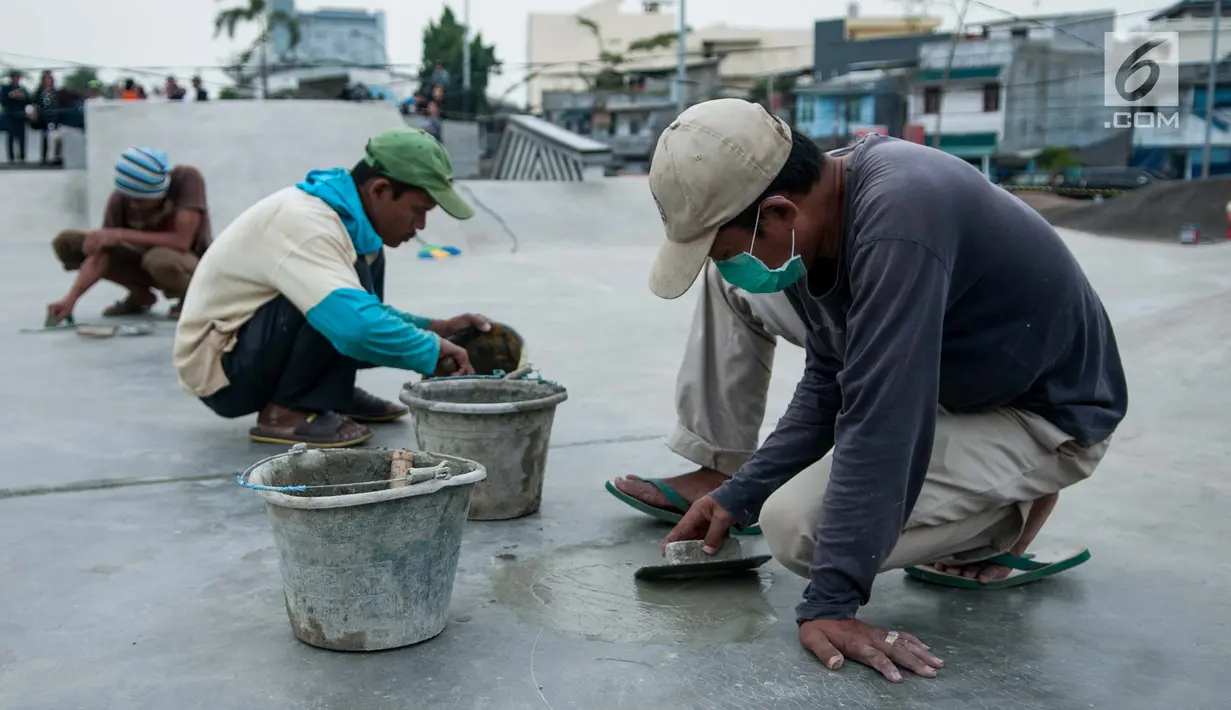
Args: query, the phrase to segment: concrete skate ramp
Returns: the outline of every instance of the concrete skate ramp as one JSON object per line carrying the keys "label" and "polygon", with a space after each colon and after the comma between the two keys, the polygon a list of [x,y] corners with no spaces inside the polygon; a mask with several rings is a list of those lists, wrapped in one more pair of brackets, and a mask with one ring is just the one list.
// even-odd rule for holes
{"label": "concrete skate ramp", "polygon": [[240,212],[267,194],[300,181],[309,170],[353,166],[363,155],[363,149],[370,135],[405,124],[393,104],[334,101],[215,101],[200,103],[112,102],[88,105],[87,113],[88,214],[101,215],[113,185],[111,167],[122,151],[133,146],[150,146],[166,151],[172,163],[190,164],[201,170],[207,182],[207,197],[215,234],[220,233]]}
{"label": "concrete skate ramp", "polygon": [[1183,225],[1189,223],[1200,224],[1203,241],[1225,241],[1227,226],[1226,206],[1231,198],[1231,177],[1217,177],[1203,180],[1159,182],[1100,203],[1061,197],[1044,193],[1019,192],[1019,197],[1032,206],[1054,225],[1097,234],[1164,239],[1170,241],[1177,241]]}
{"label": "concrete skate ramp", "polygon": [[663,238],[663,227],[645,178],[607,178],[591,182],[466,181],[458,183],[460,193],[474,204],[477,216],[467,221],[454,220],[438,209],[429,215],[427,227],[422,233],[423,239],[431,243],[455,245],[481,253],[536,250],[549,247],[561,248],[595,246],[615,247],[653,245]]}
{"label": "concrete skate ramp", "polygon": [[9,170],[0,172],[0,194],[3,198],[3,208],[0,220],[0,243],[8,244],[38,242],[49,243],[58,231],[68,228],[85,228],[91,223],[86,214],[86,175],[84,170]]}

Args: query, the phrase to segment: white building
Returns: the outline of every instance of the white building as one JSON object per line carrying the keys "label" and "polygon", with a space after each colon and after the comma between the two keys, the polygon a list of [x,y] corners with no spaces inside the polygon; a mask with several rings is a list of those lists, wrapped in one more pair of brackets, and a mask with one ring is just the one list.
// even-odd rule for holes
{"label": "white building", "polygon": [[[594,75],[602,68],[599,58],[601,51],[627,55],[629,66],[640,70],[659,71],[675,66],[676,45],[639,53],[628,53],[628,45],[634,41],[677,31],[677,16],[666,11],[666,3],[645,1],[638,12],[625,12],[623,0],[602,0],[572,13],[532,13],[528,16],[527,39],[527,59],[531,76],[526,83],[526,101],[532,111],[541,112],[543,92],[586,91],[587,83],[579,74]],[[685,45],[691,59],[719,58],[721,85],[732,90],[751,89],[758,79],[770,75],[780,75],[813,67],[814,28],[772,29],[735,28],[718,24],[689,33]],[[599,28],[601,46],[590,29],[578,22],[578,16],[592,20]]]}
{"label": "white building", "polygon": [[[601,0],[572,13],[530,13],[527,18],[527,59],[530,76],[526,83],[526,102],[532,111],[540,111],[543,91],[584,91],[587,83],[577,75],[588,68],[592,72],[597,69],[597,59],[602,51],[624,53],[632,41],[676,30],[676,15],[662,11],[658,3],[646,3],[640,12],[626,12],[622,10],[623,0]],[[598,26],[602,40],[602,47],[592,31],[578,22],[579,17],[587,18]]]}
{"label": "white building", "polygon": [[[1179,58],[1182,64],[1204,64],[1209,62],[1213,27],[1213,3],[1209,0],[1183,0],[1150,16],[1144,28],[1150,31],[1162,31],[1178,32],[1180,36]],[[1223,4],[1223,14],[1219,30],[1219,47],[1223,49],[1220,53],[1224,58],[1231,50],[1231,1]]]}
{"label": "white building", "polygon": [[[909,101],[909,123],[923,125],[926,144],[931,146],[939,125],[941,149],[974,163],[990,174],[993,157],[1025,156],[1052,145],[1083,148],[1114,139],[1117,132],[1109,126],[1111,109],[1104,106],[1102,73],[1104,33],[1113,30],[1115,15],[1112,10],[1087,13],[1020,18],[983,24],[953,45],[947,41],[920,45],[919,67]],[[945,68],[952,48],[953,59],[946,83]]]}
{"label": "white building", "polygon": [[[1132,133],[1134,148],[1134,165],[1155,170],[1173,177],[1189,178],[1201,176],[1207,119],[1207,82],[1213,32],[1213,3],[1209,0],[1183,0],[1149,17],[1145,30],[1179,32],[1179,106],[1175,109],[1160,107],[1159,119],[1154,126],[1137,126]],[[1223,3],[1218,36],[1219,63],[1210,134],[1211,150],[1210,175],[1231,174],[1231,64],[1227,61],[1231,50],[1231,2]]]}

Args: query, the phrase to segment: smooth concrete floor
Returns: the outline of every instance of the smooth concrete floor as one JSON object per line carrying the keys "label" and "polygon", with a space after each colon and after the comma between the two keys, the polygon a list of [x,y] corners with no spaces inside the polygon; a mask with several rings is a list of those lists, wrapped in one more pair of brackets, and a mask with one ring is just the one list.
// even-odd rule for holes
{"label": "smooth concrete floor", "polygon": [[[274,545],[259,497],[233,483],[236,472],[279,449],[247,442],[249,420],[223,421],[177,389],[169,355],[173,327],[163,322],[151,337],[90,341],[67,333],[21,334],[68,285],[42,235],[0,234],[0,347],[6,365],[0,378],[0,542],[0,708],[300,709],[435,708],[733,708],[1225,708],[1231,567],[1223,556],[1231,531],[1227,393],[1231,386],[1231,246],[1194,247],[1067,235],[1115,319],[1131,382],[1131,411],[1094,478],[1066,492],[1040,540],[1089,544],[1092,562],[1058,577],[1019,589],[982,593],[927,587],[894,572],[882,575],[862,619],[916,634],[948,662],[939,678],[892,685],[855,663],[829,672],[797,645],[792,609],[805,583],[771,561],[756,580],[713,586],[691,584],[665,591],[632,582],[631,569],[654,559],[665,530],[604,493],[603,481],[621,474],[670,475],[690,468],[662,443],[674,420],[672,389],[694,301],[659,302],[644,285],[655,237],[555,245],[523,231],[517,255],[490,245],[448,262],[419,262],[406,252],[391,254],[389,301],[431,316],[473,310],[513,324],[529,338],[532,361],[571,390],[556,419],[542,510],[519,521],[468,524],[446,631],[416,647],[373,654],[328,653],[296,642],[286,620]],[[778,353],[767,426],[786,405],[803,355],[785,344]],[[360,383],[390,398],[410,376],[381,370],[362,374]],[[382,426],[375,445],[411,445],[409,423]],[[78,310],[84,322],[120,292],[100,286]]]}

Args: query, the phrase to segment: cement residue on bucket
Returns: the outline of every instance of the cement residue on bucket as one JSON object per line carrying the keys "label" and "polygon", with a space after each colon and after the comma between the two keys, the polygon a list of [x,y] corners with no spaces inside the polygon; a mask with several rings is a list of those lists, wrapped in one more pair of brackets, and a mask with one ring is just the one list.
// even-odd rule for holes
{"label": "cement residue on bucket", "polygon": [[567,392],[561,385],[543,380],[462,377],[430,380],[407,384],[400,399],[411,408],[418,445],[425,449],[475,460],[486,466],[487,478],[475,487],[469,514],[470,520],[505,520],[529,515],[540,508],[550,438],[556,407],[567,399]]}
{"label": "cement residue on bucket", "polygon": [[730,579],[661,584],[635,581],[633,575],[638,566],[663,562],[657,551],[642,544],[622,544],[608,547],[580,547],[555,549],[535,559],[501,562],[494,573],[493,585],[496,602],[512,609],[525,622],[596,640],[639,643],[740,642],[752,641],[777,620],[773,609],[765,596],[771,582],[765,574]]}
{"label": "cement residue on bucket", "polygon": [[254,464],[240,478],[239,483],[256,491],[265,501],[283,580],[286,613],[295,637],[307,644],[333,650],[372,651],[409,645],[429,639],[444,630],[460,552],[461,538],[472,489],[486,475],[482,466],[474,461],[433,453],[368,449],[315,451],[297,448]]}

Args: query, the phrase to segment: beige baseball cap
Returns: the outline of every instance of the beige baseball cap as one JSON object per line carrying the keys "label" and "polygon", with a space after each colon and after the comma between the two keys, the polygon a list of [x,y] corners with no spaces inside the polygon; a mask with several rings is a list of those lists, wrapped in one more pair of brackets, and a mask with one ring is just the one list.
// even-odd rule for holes
{"label": "beige baseball cap", "polygon": [[659,137],[649,174],[649,184],[666,230],[666,240],[661,246],[650,276],[650,289],[664,300],[678,298],[691,287],[709,255],[718,229],[749,207],[767,188],[785,165],[792,145],[791,131],[787,124],[767,112],[761,105],[739,99],[723,98],[700,103],[685,110]]}

